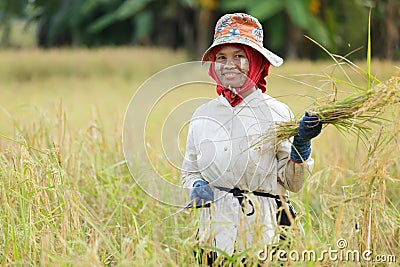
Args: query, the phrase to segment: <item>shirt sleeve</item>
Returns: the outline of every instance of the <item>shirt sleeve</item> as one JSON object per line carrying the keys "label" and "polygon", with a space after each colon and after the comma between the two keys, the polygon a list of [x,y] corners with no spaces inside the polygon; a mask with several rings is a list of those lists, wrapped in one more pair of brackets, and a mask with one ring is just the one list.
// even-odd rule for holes
{"label": "shirt sleeve", "polygon": [[187,194],[190,195],[194,182],[198,180],[202,180],[202,177],[198,167],[197,160],[198,153],[195,145],[194,130],[194,126],[192,122],[189,126],[186,147],[186,151],[182,166],[182,183]]}
{"label": "shirt sleeve", "polygon": [[[287,190],[294,192],[299,192],[304,185],[305,179],[311,172],[314,165],[314,161],[311,157],[305,161],[301,163],[296,163],[290,159],[290,153],[292,146],[293,138],[289,139],[282,142],[277,145],[276,154],[278,165],[278,183],[283,186]],[[287,119],[288,120],[293,120],[294,118],[293,113],[288,109],[289,113]]]}
{"label": "shirt sleeve", "polygon": [[306,176],[310,174],[312,170],[314,165],[314,161],[311,157],[305,161],[301,163],[296,163],[290,159],[291,141],[284,141],[278,145],[276,155],[278,163],[278,182],[287,190],[294,192],[299,192],[302,188],[304,184]]}

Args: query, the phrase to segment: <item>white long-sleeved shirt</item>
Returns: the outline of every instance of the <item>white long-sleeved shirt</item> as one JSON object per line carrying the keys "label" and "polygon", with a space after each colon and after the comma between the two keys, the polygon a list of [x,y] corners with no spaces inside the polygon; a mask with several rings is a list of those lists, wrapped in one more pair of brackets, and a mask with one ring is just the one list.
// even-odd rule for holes
{"label": "white long-sleeved shirt", "polygon": [[[244,213],[236,198],[230,193],[217,189],[217,187],[237,188],[251,192],[256,191],[270,193],[276,195],[288,195],[288,191],[297,192],[301,189],[304,183],[304,174],[312,169],[314,161],[310,158],[300,165],[290,160],[291,143],[287,141],[276,144],[274,138],[264,138],[262,143],[257,142],[268,133],[273,136],[275,123],[292,120],[293,116],[289,108],[284,104],[258,90],[256,90],[235,107],[231,107],[228,101],[222,95],[197,108],[191,120],[188,133],[185,158],[182,167],[183,176],[182,181],[188,194],[190,194],[194,182],[198,180],[206,180],[214,191],[214,201],[209,209],[203,209],[200,221],[200,242],[214,246],[225,251],[230,254],[235,250],[245,249],[258,243],[262,245],[273,243],[277,240],[276,227],[276,204],[274,199],[266,197],[256,196],[250,193],[245,196],[253,205],[255,213],[249,217]],[[251,211],[250,202],[246,201],[245,206]]]}

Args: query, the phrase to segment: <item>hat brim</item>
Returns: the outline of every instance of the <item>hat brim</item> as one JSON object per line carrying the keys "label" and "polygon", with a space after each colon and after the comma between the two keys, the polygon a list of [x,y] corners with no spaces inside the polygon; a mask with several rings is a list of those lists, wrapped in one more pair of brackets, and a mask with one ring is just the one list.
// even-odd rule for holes
{"label": "hat brim", "polygon": [[271,51],[263,47],[258,46],[251,42],[248,42],[236,39],[236,40],[227,41],[225,40],[222,42],[214,41],[214,42],[205,52],[202,57],[202,62],[209,61],[211,61],[212,55],[212,50],[216,47],[221,45],[230,44],[242,44],[250,47],[254,49],[263,55],[274,67],[278,67],[282,65],[283,63],[283,59]]}

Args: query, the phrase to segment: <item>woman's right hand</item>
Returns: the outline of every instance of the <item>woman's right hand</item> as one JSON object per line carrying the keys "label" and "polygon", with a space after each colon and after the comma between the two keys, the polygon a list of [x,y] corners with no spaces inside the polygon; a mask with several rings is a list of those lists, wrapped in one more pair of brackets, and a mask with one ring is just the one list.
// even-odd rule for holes
{"label": "woman's right hand", "polygon": [[214,200],[214,193],[208,184],[208,183],[203,180],[199,180],[195,182],[194,181],[192,192],[190,198],[193,202],[194,199],[197,202],[201,202],[196,204],[196,206],[201,203],[201,205],[205,205],[206,203],[211,202]]}

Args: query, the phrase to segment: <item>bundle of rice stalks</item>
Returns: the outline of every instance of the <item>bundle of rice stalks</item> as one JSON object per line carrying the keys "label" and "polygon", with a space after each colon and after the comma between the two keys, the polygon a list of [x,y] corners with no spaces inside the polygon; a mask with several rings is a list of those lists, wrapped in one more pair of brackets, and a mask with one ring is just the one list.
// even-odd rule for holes
{"label": "bundle of rice stalks", "polygon": [[[342,80],[329,76],[325,77],[336,86],[337,83],[353,89],[356,88],[356,92],[341,100],[331,101],[324,105],[320,105],[308,111],[311,114],[317,115],[321,123],[325,124],[330,124],[343,131],[355,133],[362,139],[368,139],[367,133],[371,130],[371,124],[381,124],[385,119],[380,117],[387,106],[389,106],[400,103],[400,94],[399,75],[394,76],[385,82],[381,82],[371,75],[371,33],[370,31],[371,13],[369,14],[368,29],[367,58],[367,71],[362,69],[345,57],[333,54],[316,41],[308,37],[309,40],[316,44],[331,57],[336,64],[343,72],[348,80]],[[299,121],[292,121],[277,124],[273,132],[269,131],[256,142],[255,146],[259,146],[260,143],[266,143],[275,140],[276,144],[298,135]],[[342,67],[343,63],[358,71],[366,76],[366,88],[363,88],[353,83],[350,78]],[[377,85],[371,86],[373,82]]]}
{"label": "bundle of rice stalks", "polygon": [[[381,124],[385,119],[379,116],[384,112],[386,107],[400,103],[400,83],[398,75],[367,90],[360,90],[344,99],[316,107],[308,112],[318,116],[320,121],[324,124],[330,124],[341,130],[358,134],[365,138],[367,137],[367,133],[371,130],[370,124]],[[276,142],[280,142],[298,134],[298,122],[287,122],[277,124],[275,135]]]}

